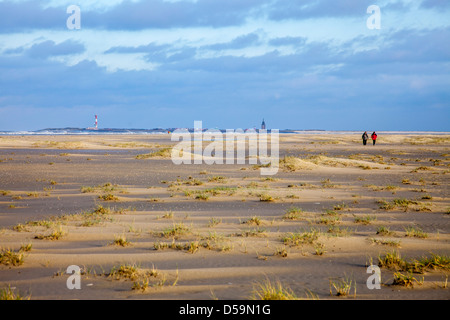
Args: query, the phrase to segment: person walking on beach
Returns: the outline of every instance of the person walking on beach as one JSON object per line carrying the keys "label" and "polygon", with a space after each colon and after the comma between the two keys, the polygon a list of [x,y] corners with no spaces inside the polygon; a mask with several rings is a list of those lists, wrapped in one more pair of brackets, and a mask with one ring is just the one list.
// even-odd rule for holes
{"label": "person walking on beach", "polygon": [[367,131],[365,131],[362,136],[363,144],[364,145],[366,145],[367,141],[369,137],[367,133]]}
{"label": "person walking on beach", "polygon": [[375,131],[374,131],[371,136],[371,138],[373,141],[373,145],[377,144],[376,143],[377,135]]}

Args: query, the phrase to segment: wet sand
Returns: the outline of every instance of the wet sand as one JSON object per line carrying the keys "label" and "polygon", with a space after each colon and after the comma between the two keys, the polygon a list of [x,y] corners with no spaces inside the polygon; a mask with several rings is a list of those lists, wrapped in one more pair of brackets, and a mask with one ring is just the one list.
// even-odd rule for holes
{"label": "wet sand", "polygon": [[[0,266],[0,288],[12,287],[17,294],[34,299],[252,299],[263,282],[280,283],[299,298],[338,299],[449,299],[450,295],[447,283],[449,265],[437,269],[428,268],[412,275],[416,280],[412,288],[393,284],[395,268],[381,267],[381,289],[367,289],[368,265],[378,265],[378,258],[395,251],[408,261],[436,255],[449,258],[450,250],[450,202],[449,193],[450,135],[380,135],[376,145],[363,146],[359,135],[280,135],[281,170],[275,176],[262,176],[258,167],[251,165],[174,165],[168,155],[140,156],[172,147],[169,135],[41,136],[0,136],[0,246],[3,257],[8,248],[20,258],[16,266],[4,258]],[[66,283],[70,275],[65,271],[70,264],[81,267],[81,290],[68,290]],[[346,296],[337,296],[333,284],[345,279],[351,282],[351,289]]]}

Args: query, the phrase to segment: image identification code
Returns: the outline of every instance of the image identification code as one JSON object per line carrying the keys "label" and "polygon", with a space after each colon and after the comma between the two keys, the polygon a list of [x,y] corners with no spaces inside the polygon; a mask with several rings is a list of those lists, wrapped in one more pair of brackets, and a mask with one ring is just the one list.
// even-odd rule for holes
{"label": "image identification code", "polygon": [[193,306],[188,304],[185,306],[180,307],[179,314],[182,315],[203,315],[208,318],[215,313],[221,313],[225,315],[270,315],[270,305],[262,305],[240,304],[226,304],[221,307],[223,308],[215,308],[212,306]]}

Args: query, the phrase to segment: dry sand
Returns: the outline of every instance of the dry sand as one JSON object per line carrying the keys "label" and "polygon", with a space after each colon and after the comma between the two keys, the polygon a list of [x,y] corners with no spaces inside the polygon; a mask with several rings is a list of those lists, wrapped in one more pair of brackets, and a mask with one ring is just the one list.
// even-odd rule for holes
{"label": "dry sand", "polygon": [[[450,204],[449,193],[450,135],[380,135],[377,146],[363,146],[358,135],[280,135],[280,151],[282,167],[276,176],[265,177],[252,165],[176,165],[166,156],[135,158],[173,145],[169,135],[153,136],[0,136],[0,245],[3,262],[0,266],[0,288],[12,287],[16,294],[34,299],[251,299],[263,282],[280,283],[300,298],[339,299],[449,299],[450,293],[447,284],[449,266],[412,274],[417,280],[412,288],[393,284],[395,269],[381,267],[381,289],[367,289],[367,265],[378,264],[378,257],[396,251],[407,261],[437,255],[449,257],[450,251]],[[78,265],[82,270],[80,290],[69,290],[65,284],[70,275],[65,272],[69,265]],[[337,297],[333,285],[340,279],[351,281],[351,290],[346,297]],[[284,242],[289,236],[307,234],[317,236],[309,243]],[[14,265],[6,258],[8,248],[23,259]],[[391,232],[386,235],[378,233],[384,226]],[[129,242],[122,246],[113,242],[121,239]],[[107,209],[102,213],[92,213],[97,208]],[[302,209],[289,215],[288,211],[293,208]],[[28,252],[19,249],[30,244]],[[48,238],[53,232],[57,239]]]}

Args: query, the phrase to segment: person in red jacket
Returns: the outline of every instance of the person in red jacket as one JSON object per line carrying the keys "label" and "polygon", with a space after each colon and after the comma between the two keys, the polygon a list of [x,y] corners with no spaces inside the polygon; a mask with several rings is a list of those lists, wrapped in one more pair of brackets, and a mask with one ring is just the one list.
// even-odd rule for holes
{"label": "person in red jacket", "polygon": [[371,138],[373,141],[373,145],[377,144],[376,143],[377,136],[376,132],[373,132],[371,136]]}

